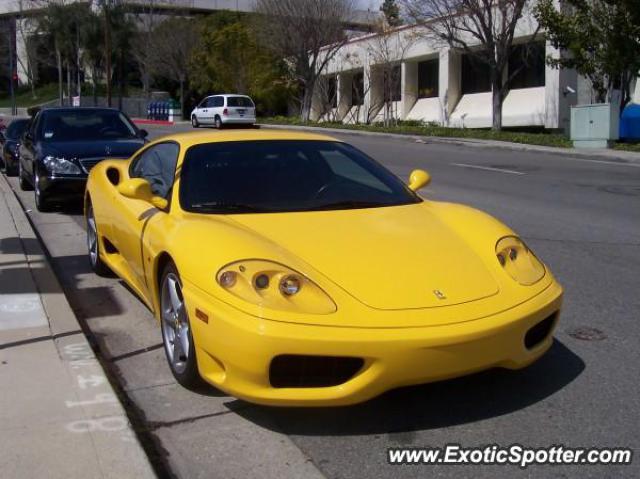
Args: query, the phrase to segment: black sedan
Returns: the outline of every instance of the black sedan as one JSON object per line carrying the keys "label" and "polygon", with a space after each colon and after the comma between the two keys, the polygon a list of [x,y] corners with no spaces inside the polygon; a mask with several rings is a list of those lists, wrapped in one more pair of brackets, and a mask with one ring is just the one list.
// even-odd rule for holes
{"label": "black sedan", "polygon": [[105,108],[52,108],[42,110],[37,113],[23,137],[19,155],[19,182],[22,190],[34,188],[36,205],[39,211],[46,211],[52,203],[82,198],[88,174],[91,168],[104,159],[128,158],[146,142],[147,131],[139,130],[127,116],[118,110]]}
{"label": "black sedan", "polygon": [[8,176],[15,176],[18,171],[19,148],[23,134],[24,134],[30,123],[30,119],[21,118],[12,121],[4,132],[5,139],[2,148],[2,158],[4,163],[5,171]]}

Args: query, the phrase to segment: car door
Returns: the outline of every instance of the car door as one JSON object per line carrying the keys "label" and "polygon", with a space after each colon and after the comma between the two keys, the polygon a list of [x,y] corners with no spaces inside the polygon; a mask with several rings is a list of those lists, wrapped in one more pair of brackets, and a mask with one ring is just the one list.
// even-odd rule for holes
{"label": "car door", "polygon": [[195,113],[197,119],[200,124],[206,124],[207,122],[207,106],[208,98],[204,98],[196,108]]}
{"label": "car door", "polygon": [[211,110],[210,122],[214,125],[216,116],[222,118],[223,114],[224,106],[224,96],[216,96],[212,98],[211,105],[210,112]]}
{"label": "car door", "polygon": [[[146,279],[144,257],[144,238],[145,232],[150,223],[159,220],[166,212],[158,209],[147,202],[118,195],[115,207],[115,216],[112,227],[115,245],[126,263],[125,267],[130,281],[139,294],[150,301],[151,290]],[[129,178],[143,178],[150,183],[153,194],[169,200],[175,177],[175,172],[179,151],[179,144],[169,141],[153,145],[131,160],[129,171]]]}
{"label": "car door", "polygon": [[19,160],[25,173],[27,178],[32,178],[36,153],[36,149],[38,138],[38,127],[41,122],[42,113],[38,113],[33,120],[24,134],[19,149]]}

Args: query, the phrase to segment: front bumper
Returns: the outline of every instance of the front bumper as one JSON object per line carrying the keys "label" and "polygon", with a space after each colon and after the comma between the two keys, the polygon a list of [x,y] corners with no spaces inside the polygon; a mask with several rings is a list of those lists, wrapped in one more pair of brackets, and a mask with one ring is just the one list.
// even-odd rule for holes
{"label": "front bumper", "polygon": [[[490,317],[448,325],[412,328],[356,328],[294,324],[262,319],[244,313],[211,296],[185,280],[183,291],[189,314],[196,350],[199,372],[204,379],[220,389],[237,397],[260,404],[290,406],[332,406],[352,404],[365,401],[393,388],[451,378],[495,367],[518,369],[529,365],[545,353],[553,342],[553,334],[562,300],[562,288],[554,281],[538,295],[524,303]],[[355,357],[364,359],[364,365],[354,376],[339,385],[326,387],[272,387],[269,374],[271,361],[277,356],[284,355]],[[525,348],[525,336],[532,327],[549,317],[554,317],[551,329],[532,349]],[[208,318],[208,322],[203,322],[203,312]]]}
{"label": "front bumper", "polygon": [[61,201],[82,198],[84,194],[87,180],[87,176],[76,176],[72,177],[68,176],[40,175],[39,180],[39,185],[41,193],[46,195],[47,199]]}

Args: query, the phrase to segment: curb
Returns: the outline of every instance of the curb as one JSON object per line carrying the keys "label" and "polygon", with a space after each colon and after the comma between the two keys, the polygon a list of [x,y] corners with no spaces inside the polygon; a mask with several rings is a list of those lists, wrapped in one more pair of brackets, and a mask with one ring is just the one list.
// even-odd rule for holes
{"label": "curb", "polygon": [[[31,240],[29,249],[23,249],[44,310],[49,322],[50,336],[61,360],[74,385],[71,391],[77,401],[68,401],[67,407],[81,407],[86,418],[67,425],[67,431],[84,435],[96,445],[96,453],[100,468],[100,477],[137,477],[143,479],[156,477],[153,466],[134,431],[126,411],[86,336],[86,330],[78,321],[68,302],[41,243],[19,201],[4,175],[0,175],[0,189],[6,201],[21,241]],[[87,379],[93,387],[87,388]]]}
{"label": "curb", "polygon": [[266,124],[262,123],[258,126],[267,129],[275,129],[309,131],[320,133],[326,133],[389,138],[410,140],[419,143],[452,144],[457,146],[505,149],[515,151],[535,152],[593,161],[612,163],[630,166],[640,166],[640,153],[616,150],[607,150],[607,152],[595,151],[586,151],[520,143],[505,142],[493,140],[469,139],[446,137],[438,137],[423,135],[377,132],[337,128],[330,128],[295,125]]}
{"label": "curb", "polygon": [[143,119],[133,118],[132,120],[135,124],[140,125],[153,125],[172,126],[176,123],[173,121],[163,120],[159,120]]}

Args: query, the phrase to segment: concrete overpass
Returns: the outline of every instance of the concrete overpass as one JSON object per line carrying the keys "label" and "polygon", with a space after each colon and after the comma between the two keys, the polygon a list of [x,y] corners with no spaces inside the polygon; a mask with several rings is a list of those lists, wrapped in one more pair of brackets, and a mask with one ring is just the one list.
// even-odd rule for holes
{"label": "concrete overpass", "polygon": [[[31,34],[28,20],[39,13],[46,5],[46,0],[0,0],[0,30],[8,32],[16,60],[15,69],[19,82],[26,83],[28,76],[25,69],[26,62],[19,60],[26,58],[26,38]],[[178,12],[189,15],[202,15],[222,10],[241,12],[251,12],[255,10],[256,0],[119,0],[121,4],[127,5],[134,11],[141,13],[152,10],[159,12],[164,12],[168,15]],[[359,10],[354,12],[353,16],[345,22],[345,29],[351,32],[358,33],[370,31],[372,26],[380,16],[380,12],[374,11]],[[96,3],[89,0],[53,0],[63,4],[78,3]]]}

